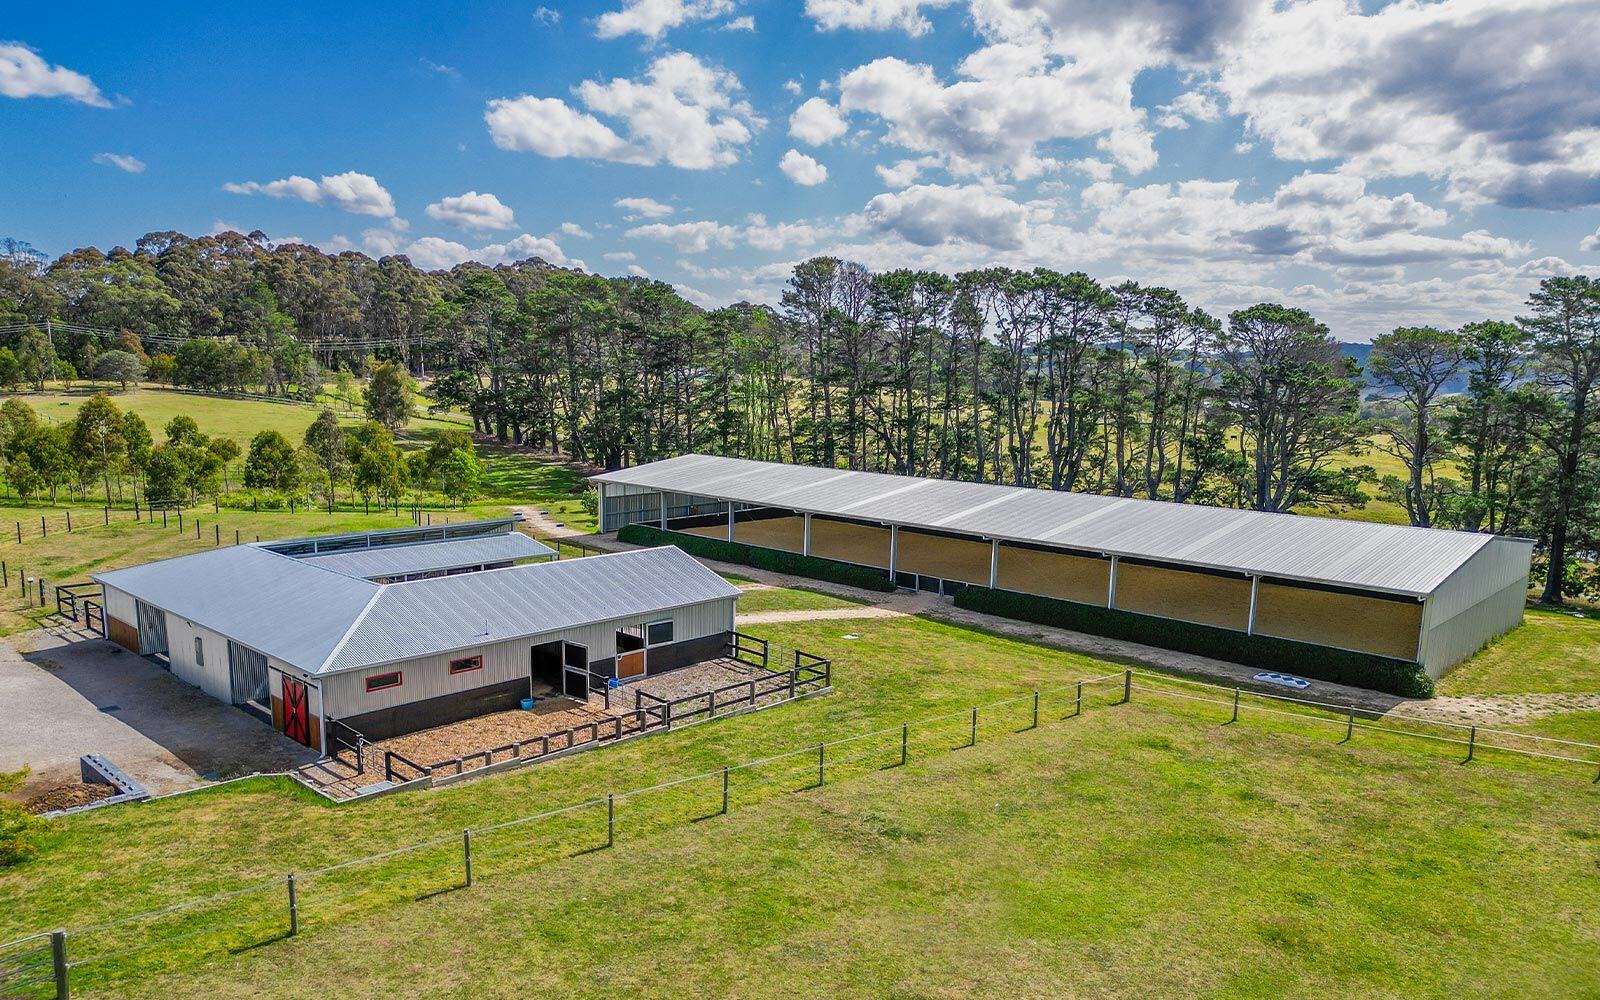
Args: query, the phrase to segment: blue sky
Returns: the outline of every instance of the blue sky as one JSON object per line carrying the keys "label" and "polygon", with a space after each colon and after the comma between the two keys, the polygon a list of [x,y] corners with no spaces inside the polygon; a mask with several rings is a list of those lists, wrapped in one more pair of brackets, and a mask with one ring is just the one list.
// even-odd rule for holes
{"label": "blue sky", "polygon": [[1267,298],[1303,305],[1348,340],[1400,326],[1511,315],[1542,276],[1600,268],[1600,69],[1586,40],[1600,37],[1600,0],[1446,0],[1389,4],[1318,0],[623,0],[553,3],[106,6],[16,8],[0,31],[0,230],[54,255],[81,245],[129,245],[146,231],[232,228],[376,255],[403,251],[424,267],[536,255],[608,274],[648,273],[707,306],[745,299],[775,303],[789,266],[816,253],[839,253],[875,267],[1043,266],[1168,285],[1216,314]]}

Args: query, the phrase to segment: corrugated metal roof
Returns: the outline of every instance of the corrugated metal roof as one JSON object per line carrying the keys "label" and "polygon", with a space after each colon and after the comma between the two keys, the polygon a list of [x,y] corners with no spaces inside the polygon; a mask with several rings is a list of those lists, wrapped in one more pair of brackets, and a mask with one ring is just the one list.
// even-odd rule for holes
{"label": "corrugated metal roof", "polygon": [[707,601],[737,597],[741,591],[679,549],[666,547],[383,585],[346,575],[252,545],[243,544],[91,575],[98,581],[308,672],[324,673],[395,661],[614,619],[648,615]]}
{"label": "corrugated metal roof", "polygon": [[472,538],[350,550],[322,555],[300,557],[299,561],[351,576],[368,579],[454,569],[491,563],[550,557],[554,551],[531,537],[515,531]]}
{"label": "corrugated metal roof", "polygon": [[687,455],[592,477],[597,481],[923,528],[941,529],[1003,540],[1054,545],[1112,555],[1423,597],[1493,538],[1489,535],[1156,501],[780,464],[705,455]]}
{"label": "corrugated metal roof", "polygon": [[320,672],[327,673],[380,664],[612,620],[646,616],[679,607],[738,596],[741,591],[676,547],[663,547],[387,585]]}
{"label": "corrugated metal roof", "polygon": [[378,584],[333,572],[251,545],[236,545],[91,575],[95,580],[292,665],[310,669],[324,662],[362,611],[382,588]]}

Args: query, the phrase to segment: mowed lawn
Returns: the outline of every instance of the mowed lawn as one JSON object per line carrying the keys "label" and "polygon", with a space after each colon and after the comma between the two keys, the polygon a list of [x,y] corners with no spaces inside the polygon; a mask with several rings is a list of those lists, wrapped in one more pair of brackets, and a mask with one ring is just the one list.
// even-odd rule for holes
{"label": "mowed lawn", "polygon": [[[1071,682],[1117,668],[1091,659],[920,618],[762,625],[755,633],[835,658],[835,694],[438,790],[331,808],[275,778],[70,819],[49,836],[42,856],[0,876],[0,939],[52,926],[75,927],[436,837],[436,847],[304,883],[300,937],[271,941],[283,924],[278,884],[256,896],[271,919],[213,940],[207,936],[74,970],[76,995],[175,997],[374,995],[966,996],[1584,996],[1600,978],[1600,792],[1583,773],[1543,773],[1489,760],[1463,766],[1455,748],[1366,733],[1344,746],[1328,728],[1254,718],[1224,726],[1226,712],[1139,692],[1124,706],[1116,683],[1091,687],[1092,707],[1072,718]],[[603,805],[553,821],[475,835],[475,886],[461,890],[459,831],[873,729],[885,733],[833,751],[825,785],[813,789],[815,757],[802,756],[732,777],[732,811],[720,817],[716,777],[617,803],[617,845],[606,850]],[[72,938],[79,962],[143,940],[119,928]],[[899,722],[956,712],[938,728],[913,730],[911,764],[898,769]],[[1022,698],[981,718],[978,745],[968,749],[968,705]],[[232,901],[168,932],[239,917]],[[1030,691],[1046,689],[1039,729],[1030,729]]]}
{"label": "mowed lawn", "polygon": [[1529,607],[1521,627],[1492,641],[1480,652],[1442,678],[1437,687],[1441,696],[1474,697],[1525,702],[1537,713],[1534,718],[1509,724],[1505,727],[1555,739],[1600,744],[1600,621],[1593,610],[1559,610]]}

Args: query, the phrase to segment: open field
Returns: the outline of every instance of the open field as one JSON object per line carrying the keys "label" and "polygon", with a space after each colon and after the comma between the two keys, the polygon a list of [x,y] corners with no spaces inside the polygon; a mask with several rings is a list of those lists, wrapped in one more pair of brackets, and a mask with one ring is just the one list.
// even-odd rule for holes
{"label": "open field", "polygon": [[[291,403],[225,398],[148,386],[110,394],[119,409],[140,414],[158,442],[165,424],[180,413],[191,416],[207,436],[232,438],[246,451],[252,436],[262,430],[276,430],[298,445],[320,407]],[[479,443],[478,453],[484,467],[481,502],[499,501],[509,504],[537,504],[576,528],[592,531],[596,518],[583,509],[580,497],[587,484],[579,470],[527,452],[489,442]],[[18,394],[44,419],[58,423],[72,418],[85,399],[101,389],[94,387]],[[470,429],[461,418],[416,416],[395,436],[402,450],[425,449],[441,431]],[[355,427],[366,419],[359,410],[347,410],[340,402],[327,401],[346,426]]]}
{"label": "open field", "polygon": [[[984,718],[977,748],[966,749],[965,715],[916,743],[910,767],[896,770],[898,732],[863,744],[862,760],[830,764],[827,786],[808,791],[804,758],[794,775],[740,773],[729,816],[681,822],[716,810],[714,786],[687,784],[674,808],[632,798],[618,805],[618,847],[607,853],[592,811],[577,817],[545,866],[511,840],[484,840],[472,889],[432,895],[459,883],[460,830],[815,743],[1060,685],[1114,668],[1098,661],[919,618],[850,621],[801,623],[761,627],[760,635],[835,657],[835,695],[431,792],[329,808],[279,779],[259,779],[176,799],[74,817],[49,836],[41,857],[0,875],[0,939],[52,925],[73,927],[438,836],[445,842],[372,877],[445,866],[341,899],[314,880],[302,895],[302,936],[228,954],[203,938],[77,970],[77,995],[168,996],[321,995],[332,980],[350,995],[614,995],[618,992],[755,995],[1581,995],[1600,975],[1600,814],[1593,776],[1484,759],[1463,768],[1457,748],[1362,732],[1346,746],[1329,727],[1262,716],[1228,727],[1215,709],[1137,692],[1133,705],[1112,706],[1106,690],[1081,718],[1048,701],[1040,729],[1026,732],[1026,707]],[[115,931],[76,939],[80,959],[114,949]]]}

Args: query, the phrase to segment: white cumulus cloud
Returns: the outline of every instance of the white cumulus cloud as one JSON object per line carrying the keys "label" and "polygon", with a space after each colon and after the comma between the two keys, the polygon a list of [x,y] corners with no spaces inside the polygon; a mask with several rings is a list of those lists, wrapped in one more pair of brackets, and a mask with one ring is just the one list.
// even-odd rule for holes
{"label": "white cumulus cloud", "polygon": [[783,174],[795,183],[804,186],[814,186],[826,182],[828,175],[827,167],[811,157],[791,147],[781,158],[779,166]]}
{"label": "white cumulus cloud", "polygon": [[614,206],[624,210],[626,219],[633,220],[641,218],[657,219],[673,214],[674,208],[668,205],[647,197],[624,197],[613,202]]}
{"label": "white cumulus cloud", "polygon": [[824,145],[844,135],[849,128],[837,108],[820,98],[811,98],[802,104],[794,111],[789,120],[789,134],[795,138],[810,145]]}
{"label": "white cumulus cloud", "polygon": [[396,214],[394,202],[389,192],[370,175],[352,171],[334,175],[325,175],[317,181],[298,175],[267,182],[228,182],[222,189],[231,193],[247,195],[264,195],[277,198],[291,198],[315,204],[330,204],[349,212],[392,219]]}
{"label": "white cumulus cloud", "polygon": [[0,42],[0,95],[13,98],[62,97],[95,107],[110,107],[111,103],[88,76],[60,65],[50,65],[33,49],[19,42]]}
{"label": "white cumulus cloud", "polygon": [[806,0],[804,13],[815,22],[819,30],[831,31],[842,29],[867,30],[902,30],[915,37],[925,34],[933,27],[921,13],[922,8],[936,8],[950,6],[956,0]]}
{"label": "white cumulus cloud", "polygon": [[687,23],[712,19],[734,12],[736,5],[734,0],[627,0],[620,9],[604,13],[596,20],[597,38],[612,39],[632,34],[640,35],[652,41],[658,40],[670,30]]}
{"label": "white cumulus cloud", "polygon": [[[526,96],[490,100],[485,117],[492,140],[502,148],[555,157],[580,157],[643,165],[665,162],[684,169],[706,169],[731,164],[764,121],[740,95],[741,85],[732,73],[709,65],[688,53],[672,53],[653,60],[642,79],[586,80],[575,89],[576,100],[589,110],[580,112],[562,99]],[[601,122],[597,114],[613,120],[617,127]]]}
{"label": "white cumulus cloud", "polygon": [[460,195],[446,197],[426,207],[425,212],[430,218],[465,229],[477,231],[510,229],[515,227],[514,211],[504,204],[493,193],[470,191]]}
{"label": "white cumulus cloud", "polygon": [[569,258],[555,241],[547,237],[523,234],[505,242],[472,248],[462,243],[430,236],[413,241],[404,251],[414,264],[425,270],[448,269],[470,260],[490,266],[515,262],[535,257],[557,266],[583,267],[583,261]]}
{"label": "white cumulus cloud", "polygon": [[631,228],[625,233],[628,237],[669,243],[684,253],[703,253],[715,246],[727,248],[735,245],[740,234],[738,228],[709,221],[694,221],[674,224],[653,223]]}

